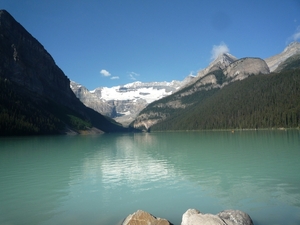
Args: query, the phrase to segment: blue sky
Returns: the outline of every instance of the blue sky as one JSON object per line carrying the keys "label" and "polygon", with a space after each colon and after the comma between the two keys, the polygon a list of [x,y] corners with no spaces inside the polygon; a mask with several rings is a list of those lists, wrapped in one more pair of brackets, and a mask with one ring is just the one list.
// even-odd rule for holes
{"label": "blue sky", "polygon": [[0,0],[1,9],[5,9],[35,37],[53,57],[56,63],[64,72],[68,78],[85,86],[90,90],[99,87],[109,87],[137,81],[147,82],[160,81],[183,80],[187,75],[196,73],[207,66],[218,52],[227,51],[239,58],[249,56],[264,58],[280,53],[290,41],[300,40],[300,0],[180,0],[46,0]]}

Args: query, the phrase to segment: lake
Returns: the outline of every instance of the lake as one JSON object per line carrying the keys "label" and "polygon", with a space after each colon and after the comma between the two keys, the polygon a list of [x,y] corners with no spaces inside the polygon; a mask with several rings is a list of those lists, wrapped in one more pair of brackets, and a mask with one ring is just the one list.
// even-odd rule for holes
{"label": "lake", "polygon": [[182,215],[188,208],[196,208],[202,212],[215,214],[226,209],[239,209],[249,214],[255,225],[300,225],[300,131],[296,130],[278,131],[237,131],[233,133],[228,131],[147,133],[127,134],[109,134],[90,136],[57,136],[0,138],[0,225],[36,225],[69,225],[117,225],[128,215],[140,209],[144,210],[158,217],[165,218],[176,225],[180,225]]}

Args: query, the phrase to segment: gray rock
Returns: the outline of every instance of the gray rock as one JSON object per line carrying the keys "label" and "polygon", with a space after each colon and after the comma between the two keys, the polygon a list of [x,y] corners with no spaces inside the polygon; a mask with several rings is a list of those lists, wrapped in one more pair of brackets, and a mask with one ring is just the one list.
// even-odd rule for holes
{"label": "gray rock", "polygon": [[270,73],[269,67],[265,61],[259,58],[255,58],[247,57],[248,58],[244,58],[237,60],[229,65],[224,71],[224,73],[227,79],[231,79],[230,83],[231,82],[238,80],[242,80],[248,77],[250,76],[248,75],[266,74]]}
{"label": "gray rock", "polygon": [[244,212],[237,210],[226,210],[217,214],[217,215],[229,224],[240,225],[253,225],[253,222],[249,215]]}
{"label": "gray rock", "polygon": [[181,225],[253,225],[253,223],[249,215],[241,211],[237,210],[226,210],[221,212],[216,215],[210,214],[205,214],[195,209],[188,209],[183,215]]}

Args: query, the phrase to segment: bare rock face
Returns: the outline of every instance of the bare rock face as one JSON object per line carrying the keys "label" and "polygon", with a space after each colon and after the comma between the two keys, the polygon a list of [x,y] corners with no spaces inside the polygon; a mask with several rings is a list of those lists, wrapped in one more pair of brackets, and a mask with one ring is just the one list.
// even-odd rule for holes
{"label": "bare rock face", "polygon": [[76,100],[77,101],[72,91],[69,86],[70,81],[59,67],[55,63],[55,62],[51,56],[35,38],[5,10],[0,10],[0,47],[1,51],[0,54],[1,76],[5,77],[18,84],[25,87],[38,95],[42,95],[73,108],[74,102],[66,103],[65,98]]}
{"label": "bare rock face", "polygon": [[197,74],[197,76],[192,79],[188,82],[187,82],[180,88],[183,88],[191,85],[194,84],[199,87],[208,84],[215,84],[216,82],[215,77],[213,76],[207,77],[207,74],[211,73],[217,70],[222,70],[224,69],[232,63],[238,59],[234,56],[228,53],[224,53],[222,54],[221,54],[204,69],[199,71]]}
{"label": "bare rock face", "polygon": [[271,73],[270,72],[269,68],[265,61],[259,58],[242,58],[230,64],[224,71],[224,73],[227,78],[231,78],[231,83],[232,81],[241,80],[246,78],[250,75],[265,74]]}
{"label": "bare rock face", "polygon": [[122,225],[172,225],[165,219],[157,218],[147,212],[140,210],[138,210],[138,211],[130,215],[123,221]]}
{"label": "bare rock face", "polygon": [[76,83],[72,81],[71,80],[70,85],[70,86],[72,90],[78,99],[88,107],[93,109],[101,114],[109,117],[114,118],[116,113],[114,109],[114,106],[101,99],[101,90],[97,89],[92,93],[85,87]]}
{"label": "bare rock face", "polygon": [[229,210],[223,211],[217,214],[218,215],[208,214],[204,214],[199,211],[195,209],[189,209],[183,214],[182,219],[182,221],[181,225],[234,225],[253,225],[252,219],[251,219],[249,215],[241,211],[237,210]]}
{"label": "bare rock face", "polygon": [[278,54],[273,56],[266,59],[265,60],[269,67],[271,72],[275,71],[280,64],[290,57],[296,54],[299,54],[300,52],[300,43],[298,42],[291,42],[284,50],[284,51]]}

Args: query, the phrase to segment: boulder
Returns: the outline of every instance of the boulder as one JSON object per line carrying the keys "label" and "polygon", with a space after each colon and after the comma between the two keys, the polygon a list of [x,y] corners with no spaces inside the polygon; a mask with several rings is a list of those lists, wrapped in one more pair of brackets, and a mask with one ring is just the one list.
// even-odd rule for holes
{"label": "boulder", "polygon": [[147,212],[140,210],[138,210],[138,211],[130,215],[123,221],[122,225],[171,225],[171,224],[168,220],[160,218],[155,217]]}
{"label": "boulder", "polygon": [[253,222],[249,215],[244,212],[237,210],[226,210],[217,214],[217,216],[218,216],[224,220],[227,224],[240,225],[253,225]]}
{"label": "boulder", "polygon": [[216,215],[210,214],[205,214],[195,209],[188,209],[183,215],[181,225],[253,225],[253,223],[249,215],[241,211],[237,210],[226,210],[221,212]]}

